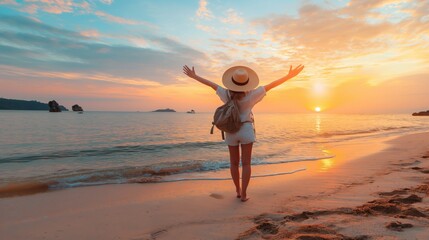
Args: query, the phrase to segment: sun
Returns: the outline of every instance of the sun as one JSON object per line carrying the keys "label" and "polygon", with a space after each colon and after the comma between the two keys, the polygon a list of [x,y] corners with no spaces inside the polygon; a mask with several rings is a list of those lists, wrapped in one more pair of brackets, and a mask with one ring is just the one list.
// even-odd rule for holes
{"label": "sun", "polygon": [[319,107],[315,107],[315,109],[313,109],[317,112],[320,112],[321,110],[321,108]]}

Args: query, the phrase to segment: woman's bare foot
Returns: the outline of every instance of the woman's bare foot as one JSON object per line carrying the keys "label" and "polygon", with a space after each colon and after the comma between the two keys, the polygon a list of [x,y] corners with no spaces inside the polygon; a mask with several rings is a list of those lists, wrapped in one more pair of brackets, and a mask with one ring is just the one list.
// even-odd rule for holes
{"label": "woman's bare foot", "polygon": [[241,201],[244,202],[248,201],[250,198],[248,198],[246,194],[241,194]]}
{"label": "woman's bare foot", "polygon": [[237,191],[236,189],[237,196],[235,197],[240,198],[241,198],[241,193],[240,195],[241,190],[239,188]]}
{"label": "woman's bare foot", "polygon": [[241,197],[241,202],[245,202],[249,200],[250,198],[245,197]]}

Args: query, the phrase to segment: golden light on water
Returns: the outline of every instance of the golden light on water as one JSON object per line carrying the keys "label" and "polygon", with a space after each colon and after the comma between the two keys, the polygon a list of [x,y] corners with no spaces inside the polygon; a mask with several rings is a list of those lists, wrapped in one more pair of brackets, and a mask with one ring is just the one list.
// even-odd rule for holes
{"label": "golden light on water", "polygon": [[313,109],[317,112],[320,112],[321,110],[321,108],[319,107],[315,107],[315,109]]}
{"label": "golden light on water", "polygon": [[[320,161],[321,165],[320,168],[320,172],[326,172],[334,166],[334,158],[325,158]],[[323,149],[325,150],[321,150],[328,156],[332,156],[333,155],[331,151],[326,149]]]}
{"label": "golden light on water", "polygon": [[331,167],[332,169],[332,167],[334,163],[332,158],[328,158],[330,159],[325,159],[321,160],[321,165],[320,170],[321,172],[325,172],[329,170]]}
{"label": "golden light on water", "polygon": [[316,115],[315,130],[317,134],[320,134],[321,130],[321,119],[319,115]]}

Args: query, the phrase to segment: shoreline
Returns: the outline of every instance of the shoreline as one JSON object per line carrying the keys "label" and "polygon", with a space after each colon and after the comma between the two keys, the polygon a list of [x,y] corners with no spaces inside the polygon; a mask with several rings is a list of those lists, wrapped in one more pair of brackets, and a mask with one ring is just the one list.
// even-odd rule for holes
{"label": "shoreline", "polygon": [[[7,239],[153,239],[171,239],[179,237],[186,239],[233,239],[238,237],[242,239],[258,239],[262,237],[274,238],[280,234],[292,234],[291,224],[299,228],[299,224],[318,220],[310,218],[300,221],[281,222],[287,217],[306,212],[337,209],[338,207],[355,208],[380,197],[375,192],[387,192],[402,188],[411,188],[417,183],[425,185],[424,170],[429,169],[428,162],[423,157],[429,150],[429,133],[419,133],[396,137],[389,137],[387,142],[369,142],[359,141],[327,147],[336,157],[312,162],[256,166],[252,168],[253,174],[288,171],[306,166],[308,170],[294,174],[252,179],[249,188],[250,200],[243,204],[235,198],[235,190],[230,180],[218,181],[198,181],[174,182],[158,184],[128,184],[96,186],[73,188],[30,195],[0,199],[0,234]],[[386,232],[394,236],[412,233],[411,237],[422,236],[422,226],[429,226],[424,221],[400,233],[381,226]],[[352,230],[359,226],[351,226],[335,229],[335,221],[330,223],[328,230],[322,227],[317,230],[328,232],[349,236],[354,235]],[[427,198],[421,195],[422,201],[418,209],[423,213],[429,211]],[[213,173],[217,177],[228,176],[228,170]],[[342,215],[325,215],[337,218],[355,223]],[[393,216],[377,215],[375,220],[382,221]],[[388,182],[403,177],[407,180]],[[374,221],[369,219],[364,219],[364,223]],[[420,170],[412,169],[419,166]]]}
{"label": "shoreline", "polygon": [[[224,167],[214,170],[203,170],[205,166],[199,163],[195,163],[190,165],[164,167],[158,170],[154,169],[149,166],[135,167],[137,168],[129,167],[119,170],[118,174],[123,174],[122,179],[108,179],[110,175],[103,175],[116,170],[110,169],[102,170],[98,171],[101,175],[96,174],[89,177],[89,181],[73,183],[64,183],[62,178],[66,179],[75,177],[78,178],[82,173],[69,174],[58,179],[48,178],[41,180],[37,179],[0,184],[0,198],[16,197],[74,188],[119,184],[148,183],[160,183],[184,181],[221,180],[226,180],[231,179],[229,172],[229,167]],[[310,158],[282,160],[274,162],[267,162],[253,163],[251,168],[258,169],[269,169],[259,174],[252,174],[252,178],[277,176],[278,175],[285,175],[307,170],[305,164],[308,162],[326,161],[334,156],[323,149],[325,156],[309,157]],[[281,172],[276,171],[274,173],[270,170],[277,165],[281,169],[291,165],[298,165],[293,169],[285,168],[288,170]],[[347,140],[346,144],[355,144],[356,142],[365,141],[366,136],[352,140]],[[377,141],[390,138],[392,136],[385,136],[370,140]],[[326,142],[330,145],[343,144],[338,142]],[[93,174],[97,172],[94,170],[86,174]],[[224,165],[230,165],[226,161]]]}

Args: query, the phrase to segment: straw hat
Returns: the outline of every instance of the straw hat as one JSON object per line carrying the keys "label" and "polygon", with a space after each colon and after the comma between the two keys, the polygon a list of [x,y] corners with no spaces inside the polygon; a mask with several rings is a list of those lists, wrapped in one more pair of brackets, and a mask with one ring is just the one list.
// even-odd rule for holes
{"label": "straw hat", "polygon": [[242,92],[249,91],[257,87],[259,83],[259,79],[255,71],[254,71],[248,67],[244,66],[234,66],[225,71],[222,78],[223,85],[228,89],[233,91]]}

